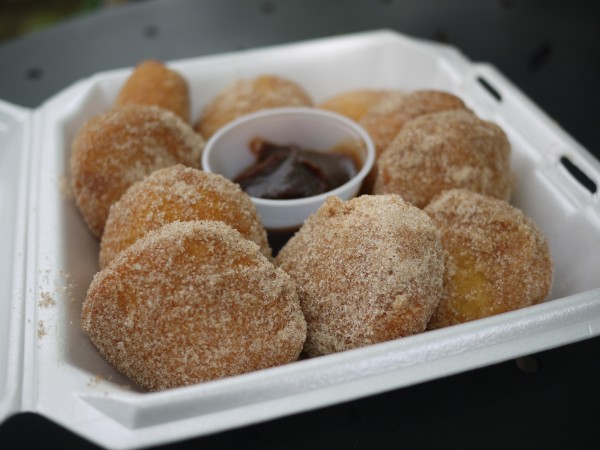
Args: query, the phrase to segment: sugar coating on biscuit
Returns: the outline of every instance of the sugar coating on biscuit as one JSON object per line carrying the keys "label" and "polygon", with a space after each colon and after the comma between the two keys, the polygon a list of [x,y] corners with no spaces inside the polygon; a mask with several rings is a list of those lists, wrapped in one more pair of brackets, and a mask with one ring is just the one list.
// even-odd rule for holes
{"label": "sugar coating on biscuit", "polygon": [[206,172],[179,164],[155,172],[130,187],[116,203],[112,205],[101,241],[100,252],[100,264],[103,268],[121,251],[149,232],[171,222],[177,221],[210,220],[223,221],[240,232],[243,236],[256,242],[265,256],[271,259],[271,249],[268,243],[266,232],[261,222],[255,207],[250,198],[238,185],[218,174]]}
{"label": "sugar coating on biscuit", "polygon": [[275,75],[262,75],[256,78],[239,80],[221,90],[205,108],[200,119],[194,128],[207,139],[223,126],[237,118],[250,113],[269,108],[303,106],[312,107],[313,103],[308,93],[297,83],[289,79]]}
{"label": "sugar coating on biscuit", "polygon": [[188,124],[190,121],[190,101],[188,84],[185,78],[178,72],[169,68],[161,62],[156,60],[146,60],[138,64],[126,80],[117,97],[114,105],[137,104],[158,106],[172,111]]}
{"label": "sugar coating on biscuit", "polygon": [[504,200],[509,200],[512,189],[512,175],[510,167],[510,143],[504,131],[496,124],[483,120],[467,110],[452,110],[424,115],[406,123],[398,135],[379,158],[374,189],[375,194],[397,193],[406,200],[421,208],[442,191],[455,188],[464,188]]}
{"label": "sugar coating on biscuit", "polygon": [[95,116],[86,122],[78,132],[73,143],[70,165],[72,183],[77,205],[91,232],[99,238],[102,234],[110,208],[132,184],[156,170],[179,163],[192,167],[199,167],[201,154],[204,147],[204,140],[187,124],[171,111],[156,106],[138,105],[124,105]]}
{"label": "sugar coating on biscuit", "polygon": [[315,214],[311,216],[278,254],[276,261],[296,282],[303,311],[307,321],[308,333],[305,351],[310,356],[332,353],[423,332],[441,296],[443,269],[443,255],[436,228],[426,214],[395,195],[363,196],[344,202],[336,197],[330,197]]}
{"label": "sugar coating on biscuit", "polygon": [[119,254],[109,266],[96,274],[87,293],[82,312],[82,326],[102,355],[120,371],[145,389],[159,390],[211,380],[292,362],[298,358],[305,338],[306,326],[299,304],[294,283],[286,273],[276,267],[260,253],[258,246],[224,223],[215,221],[173,222],[150,233]]}
{"label": "sugar coating on biscuit", "polygon": [[363,116],[360,123],[367,130],[374,142],[377,156],[381,154],[393,140],[402,128],[408,121],[426,114],[455,109],[466,109],[464,102],[458,97],[448,92],[435,90],[417,90],[406,94],[398,93],[392,93],[384,97]]}
{"label": "sugar coating on biscuit", "polygon": [[440,238],[446,254],[446,265],[442,300],[428,327],[432,329],[439,328],[505,312],[539,303],[547,297],[551,289],[553,276],[553,265],[547,240],[535,223],[520,210],[504,201],[462,189],[453,189],[440,194],[424,210],[432,219],[440,231]]}

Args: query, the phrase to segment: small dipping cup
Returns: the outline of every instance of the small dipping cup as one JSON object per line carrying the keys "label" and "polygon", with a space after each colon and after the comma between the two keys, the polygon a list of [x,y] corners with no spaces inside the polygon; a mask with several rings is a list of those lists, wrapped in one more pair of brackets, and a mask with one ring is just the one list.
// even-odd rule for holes
{"label": "small dipping cup", "polygon": [[328,196],[337,196],[343,200],[347,200],[357,195],[365,178],[373,166],[375,154],[373,142],[365,130],[355,122],[339,114],[315,108],[301,107],[267,109],[246,115],[231,122],[215,133],[208,141],[202,154],[202,168],[206,171],[220,174],[233,181],[244,170],[256,162],[256,156],[250,152],[250,144],[255,138],[282,145],[296,145],[301,148],[326,152],[346,144],[356,150],[353,156],[358,165],[356,174],[348,181],[342,185],[325,193],[305,198],[291,199],[266,199],[251,197],[264,227],[270,232],[289,232],[298,229],[306,219],[320,207]]}

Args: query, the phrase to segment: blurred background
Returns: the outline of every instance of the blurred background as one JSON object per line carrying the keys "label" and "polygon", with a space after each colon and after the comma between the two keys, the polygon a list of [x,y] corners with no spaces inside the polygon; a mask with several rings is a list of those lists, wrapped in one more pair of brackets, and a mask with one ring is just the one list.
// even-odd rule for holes
{"label": "blurred background", "polygon": [[0,0],[0,44],[8,40],[22,36],[35,31],[39,31],[65,20],[75,18],[80,15],[87,14],[105,8],[120,6],[134,0]]}

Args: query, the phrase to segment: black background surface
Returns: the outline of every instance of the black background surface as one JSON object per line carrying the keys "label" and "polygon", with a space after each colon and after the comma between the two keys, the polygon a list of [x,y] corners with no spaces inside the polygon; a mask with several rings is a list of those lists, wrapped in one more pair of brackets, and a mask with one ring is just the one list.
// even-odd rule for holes
{"label": "black background surface", "polygon": [[[385,28],[454,45],[472,60],[492,63],[571,135],[600,159],[600,1],[386,0],[269,0],[173,0],[141,2],[79,18],[31,35],[0,45],[0,99],[33,108],[75,81],[99,71],[133,65],[145,58],[170,60]],[[218,434],[157,447],[163,449],[213,448],[224,449],[356,449],[421,448],[496,449],[516,448],[543,449],[600,448],[600,337],[545,352],[371,397]],[[43,448],[81,449],[98,448],[39,416],[25,413],[8,419],[0,427],[0,449]]]}

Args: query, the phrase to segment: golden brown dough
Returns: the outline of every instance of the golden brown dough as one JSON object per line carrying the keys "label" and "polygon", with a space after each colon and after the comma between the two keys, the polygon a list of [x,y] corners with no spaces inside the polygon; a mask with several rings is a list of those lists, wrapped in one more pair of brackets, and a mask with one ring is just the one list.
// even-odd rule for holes
{"label": "golden brown dough", "polygon": [[278,254],[276,261],[296,282],[302,308],[307,321],[308,333],[305,350],[310,357],[359,347],[422,332],[438,304],[442,289],[443,267],[443,253],[436,229],[427,215],[396,195],[380,196],[363,196],[344,202],[336,197],[330,197],[314,215],[310,217]]}
{"label": "golden brown dough", "polygon": [[117,106],[128,104],[155,105],[172,111],[186,122],[190,123],[190,100],[188,83],[182,75],[175,71],[170,69],[161,62],[153,60],[147,60],[139,64],[128,78],[119,93],[115,103]]}
{"label": "golden brown dough", "polygon": [[504,201],[478,194],[467,190],[457,189],[443,192],[424,209],[440,230],[442,244],[446,254],[446,263],[443,297],[428,327],[432,329],[452,325],[540,303],[547,297],[552,284],[553,266],[547,241],[535,224],[521,211]]}
{"label": "golden brown dough", "polygon": [[386,149],[407,121],[426,114],[455,109],[466,109],[464,102],[456,96],[447,92],[435,90],[417,90],[404,95],[399,93],[387,96],[380,101],[364,115],[360,122],[374,141],[377,157]]}
{"label": "golden brown dough", "polygon": [[493,123],[482,120],[467,110],[453,110],[425,115],[406,123],[396,138],[379,158],[374,190],[375,194],[397,193],[416,206],[422,208],[435,196],[445,190],[456,188],[465,188],[504,200],[509,200],[512,187],[512,176],[510,168],[510,144],[506,135],[500,127]]}
{"label": "golden brown dough", "polygon": [[80,129],[73,143],[70,163],[72,182],[77,205],[91,232],[98,237],[102,235],[110,206],[119,199],[129,186],[156,170],[179,163],[193,167],[199,167],[204,141],[192,128],[172,112],[155,106],[137,105],[124,105],[93,117]]}
{"label": "golden brown dough", "polygon": [[201,135],[207,139],[215,133],[218,129],[237,118],[248,113],[270,108],[301,106],[312,106],[312,100],[302,87],[294,81],[275,75],[263,75],[255,78],[240,80],[224,88],[205,108],[195,128]]}
{"label": "golden brown dough", "polygon": [[373,141],[375,148],[375,161],[372,169],[363,183],[362,192],[368,194],[374,193],[374,185],[378,170],[379,158],[398,134],[406,122],[423,115],[439,111],[466,108],[461,99],[450,93],[434,90],[419,90],[405,94],[398,92],[392,92],[385,96],[378,102],[361,118],[360,123],[369,134]]}
{"label": "golden brown dough", "polygon": [[305,337],[306,325],[300,308],[294,283],[286,273],[277,268],[260,253],[258,246],[222,222],[210,221],[175,222],[151,232],[118,255],[114,262],[94,276],[83,306],[82,326],[102,355],[121,372],[144,388],[152,391],[187,385],[248,372],[295,361],[300,354]]}
{"label": "golden brown dough", "polygon": [[260,221],[257,211],[249,196],[240,189],[239,185],[217,174],[205,172],[180,165],[175,165],[155,172],[130,187],[116,203],[112,205],[101,241],[100,252],[100,264],[103,268],[120,252],[151,231],[173,221],[214,220],[222,221],[238,231],[245,237],[257,243],[266,257],[271,258],[271,250],[268,243],[266,232]]}
{"label": "golden brown dough", "polygon": [[357,89],[342,92],[328,98],[318,105],[319,108],[329,110],[338,113],[358,122],[378,103],[387,97],[404,96],[404,94],[395,90],[375,89]]}

